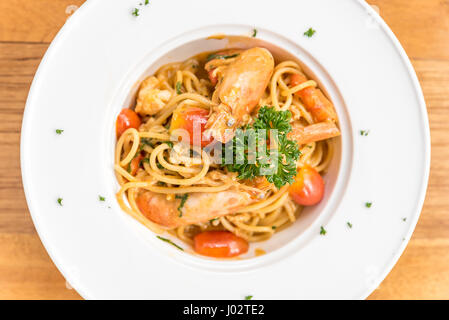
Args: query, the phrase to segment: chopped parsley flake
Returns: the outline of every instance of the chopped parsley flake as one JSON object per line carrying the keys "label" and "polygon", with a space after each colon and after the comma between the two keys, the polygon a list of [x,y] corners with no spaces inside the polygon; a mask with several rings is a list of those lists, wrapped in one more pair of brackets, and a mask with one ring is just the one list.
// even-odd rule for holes
{"label": "chopped parsley flake", "polygon": [[245,297],[245,300],[252,300],[253,296],[251,295],[249,295]]}
{"label": "chopped parsley flake", "polygon": [[56,134],[60,135],[61,134],[65,131],[61,129],[56,129],[55,132],[56,130]]}
{"label": "chopped parsley flake", "polygon": [[407,220],[408,219],[404,217],[402,220],[404,221],[402,222],[406,222]]}
{"label": "chopped parsley flake", "polygon": [[254,28],[253,31],[252,37],[255,38],[257,35],[257,31],[258,33],[257,29]]}
{"label": "chopped parsley flake", "polygon": [[174,243],[174,242],[169,239],[164,238],[160,236],[157,236],[157,238],[174,246],[179,249],[179,250],[184,251],[184,249],[178,245]]}
{"label": "chopped parsley flake", "polygon": [[351,228],[353,227],[352,223],[348,222],[347,221],[347,225],[350,229]]}
{"label": "chopped parsley flake", "polygon": [[366,208],[371,208],[373,203],[371,202],[366,202],[365,205]]}
{"label": "chopped parsley flake", "polygon": [[182,94],[181,88],[182,84],[179,80],[176,84],[176,93],[178,94]]}
{"label": "chopped parsley flake", "polygon": [[148,5],[149,4],[149,0],[145,0],[145,3],[143,4]]}
{"label": "chopped parsley flake", "polygon": [[368,136],[370,132],[369,130],[360,130],[360,135],[363,136]]}
{"label": "chopped parsley flake", "polygon": [[273,225],[272,228],[274,230],[278,227]]}
{"label": "chopped parsley flake", "polygon": [[150,161],[151,160],[147,157],[144,158],[140,161],[139,166],[140,166],[144,163],[149,163]]}
{"label": "chopped parsley flake", "polygon": [[179,217],[182,217],[182,210],[189,195],[188,194],[185,194],[181,195],[176,195],[175,199],[179,199],[181,200],[180,205],[179,205],[177,210],[179,211]]}
{"label": "chopped parsley flake", "polygon": [[141,150],[143,149],[145,145],[147,145],[153,148],[154,148],[154,144],[152,143],[151,143],[150,139],[146,138],[141,138],[140,141],[141,144],[140,149]]}
{"label": "chopped parsley flake", "polygon": [[132,10],[132,15],[137,17],[138,15],[139,17],[139,9],[138,8],[134,8],[133,12]]}
{"label": "chopped parsley flake", "polygon": [[63,198],[59,198],[58,197],[57,202],[60,206],[63,206],[63,202],[62,204]]}
{"label": "chopped parsley flake", "polygon": [[316,33],[316,30],[312,29],[314,28],[309,28],[305,33],[304,31],[304,35],[310,38]]}
{"label": "chopped parsley flake", "polygon": [[99,201],[103,201],[104,202],[105,201],[105,197],[104,197],[100,195],[99,196]]}
{"label": "chopped parsley flake", "polygon": [[238,53],[230,55],[219,54],[213,53],[215,54],[211,54],[207,57],[206,62],[208,62],[215,59],[221,59],[221,60],[234,58],[238,56],[240,54]]}
{"label": "chopped parsley flake", "polygon": [[173,148],[174,145],[173,142],[169,141],[163,142],[166,144],[171,148]]}
{"label": "chopped parsley flake", "polygon": [[322,225],[320,228],[320,235],[324,235],[323,236],[327,234],[327,232]]}

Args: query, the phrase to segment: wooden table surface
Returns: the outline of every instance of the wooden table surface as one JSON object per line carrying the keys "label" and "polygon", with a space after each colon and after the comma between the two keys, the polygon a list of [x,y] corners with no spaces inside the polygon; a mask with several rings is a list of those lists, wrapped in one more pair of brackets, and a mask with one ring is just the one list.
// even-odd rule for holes
{"label": "wooden table surface", "polygon": [[[65,281],[47,254],[36,233],[28,211],[22,187],[19,158],[20,131],[23,111],[30,84],[40,61],[51,41],[65,21],[72,9],[83,4],[83,0],[37,0],[26,2],[19,0],[0,0],[0,220],[0,299],[81,299],[76,292],[66,287]],[[420,80],[427,103],[432,137],[432,156],[430,182],[423,211],[411,241],[398,263],[377,290],[371,295],[369,299],[449,299],[449,98],[449,0],[369,0],[368,2],[379,7],[380,13],[398,37],[411,59]]]}

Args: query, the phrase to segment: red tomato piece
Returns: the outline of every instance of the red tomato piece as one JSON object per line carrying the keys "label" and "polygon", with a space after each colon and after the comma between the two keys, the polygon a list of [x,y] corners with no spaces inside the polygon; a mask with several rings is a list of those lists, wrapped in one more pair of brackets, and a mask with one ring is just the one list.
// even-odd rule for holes
{"label": "red tomato piece", "polygon": [[144,156],[140,154],[137,156],[131,161],[130,166],[130,174],[134,176],[137,172],[140,166],[140,163],[144,157]]}
{"label": "red tomato piece", "polygon": [[247,241],[239,237],[228,231],[208,231],[197,234],[194,238],[194,250],[199,254],[206,256],[218,258],[228,258],[237,256],[247,252],[249,247],[249,245]]}
{"label": "red tomato piece", "polygon": [[212,85],[215,86],[216,86],[217,82],[218,82],[218,78],[217,76],[213,74],[215,69],[213,69],[208,72],[208,76],[210,80]]}
{"label": "red tomato piece", "polygon": [[289,191],[290,195],[295,202],[301,205],[306,206],[312,206],[318,204],[322,199],[324,195],[324,181],[320,174],[313,168],[307,165],[300,169],[295,179],[295,182],[289,187]]}
{"label": "red tomato piece", "polygon": [[131,128],[135,128],[135,129],[139,128],[140,124],[141,124],[141,120],[138,114],[132,110],[130,109],[123,109],[120,113],[117,118],[116,125],[116,131],[117,137],[120,137],[127,129]]}
{"label": "red tomato piece", "polygon": [[[201,141],[201,148],[206,146],[213,141],[213,138],[207,138],[209,139],[203,137],[204,128],[208,120],[209,110],[202,108],[188,106],[190,107],[179,108],[174,111],[171,122],[170,128],[170,132],[176,129],[183,129],[187,131],[190,137],[190,141],[191,145],[194,145],[194,134],[199,135],[196,137],[197,141]],[[195,123],[198,130],[199,128],[198,132],[194,132]]]}

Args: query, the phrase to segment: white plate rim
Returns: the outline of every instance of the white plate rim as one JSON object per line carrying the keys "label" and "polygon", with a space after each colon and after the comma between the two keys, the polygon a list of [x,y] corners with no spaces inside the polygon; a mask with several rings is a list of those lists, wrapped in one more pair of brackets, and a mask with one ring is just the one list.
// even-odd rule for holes
{"label": "white plate rim", "polygon": [[[428,118],[424,97],[415,71],[405,51],[399,41],[391,30],[383,20],[364,0],[354,0],[372,14],[381,27],[395,47],[407,68],[410,78],[413,82],[415,92],[419,101],[423,127],[425,130],[425,154],[424,165],[426,169],[423,178],[424,182],[421,187],[419,200],[418,198],[416,202],[414,218],[411,222],[405,236],[405,240],[388,265],[373,283],[372,287],[367,289],[366,291],[360,298],[364,299],[371,294],[374,289],[379,285],[395,265],[405,249],[412,235],[418,221],[421,209],[424,203],[429,178],[431,153],[430,146],[430,134]],[[20,152],[21,156],[22,180],[29,210],[38,234],[49,255],[63,276],[70,282],[68,276],[59,261],[58,257],[52,253],[52,245],[45,240],[45,236],[40,232],[39,221],[33,213],[37,209],[32,200],[30,187],[27,182],[27,176],[24,153],[25,154],[24,141],[27,129],[27,124],[31,121],[29,116],[35,89],[35,83],[43,69],[51,57],[65,32],[78,17],[92,5],[93,1],[86,1],[74,14],[73,19],[69,19],[65,25],[60,30],[50,45],[41,62],[31,85],[27,100],[22,124]],[[77,289],[77,292],[84,297],[89,297],[81,290]]]}

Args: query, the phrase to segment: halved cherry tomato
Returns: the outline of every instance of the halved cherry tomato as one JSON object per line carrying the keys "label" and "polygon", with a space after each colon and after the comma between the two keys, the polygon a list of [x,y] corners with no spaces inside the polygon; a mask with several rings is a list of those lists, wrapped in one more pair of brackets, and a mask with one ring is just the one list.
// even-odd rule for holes
{"label": "halved cherry tomato", "polygon": [[[304,104],[307,110],[311,112],[316,121],[321,122],[330,120],[335,121],[337,120],[337,116],[334,109],[333,105],[326,97],[320,89],[312,87],[308,87],[295,93],[301,100]],[[308,80],[304,75],[300,74],[291,75],[290,87],[294,87],[307,81]]]}
{"label": "halved cherry tomato", "polygon": [[217,76],[213,74],[215,69],[213,69],[208,72],[208,76],[210,80],[212,85],[214,86],[216,85],[218,81],[218,77]]}
{"label": "halved cherry tomato", "polygon": [[228,231],[207,231],[197,234],[194,238],[194,250],[199,254],[211,257],[220,258],[228,258],[237,256],[247,252],[249,247],[248,242],[241,238]]}
{"label": "halved cherry tomato", "polygon": [[301,205],[306,206],[311,206],[315,205],[321,201],[324,195],[324,181],[319,173],[313,168],[307,165],[300,169],[295,179],[295,182],[289,187],[289,191],[290,195],[295,202]]}
{"label": "halved cherry tomato", "polygon": [[189,134],[190,138],[190,142],[193,146],[194,142],[194,125],[196,123],[199,129],[195,134],[199,135],[196,139],[201,142],[201,146],[204,147],[213,141],[213,138],[207,138],[209,139],[203,137],[204,128],[208,120],[209,110],[203,108],[195,107],[187,106],[189,107],[182,107],[175,110],[172,117],[170,128],[170,132],[176,129],[182,129],[186,130]]}
{"label": "halved cherry tomato", "polygon": [[133,128],[137,129],[140,125],[141,124],[141,120],[138,114],[132,110],[130,109],[123,109],[120,113],[117,118],[116,125],[116,131],[117,137],[119,137],[129,128]]}
{"label": "halved cherry tomato", "polygon": [[138,168],[139,170],[141,160],[145,157],[144,156],[140,154],[137,156],[131,161],[130,166],[130,174],[134,176],[137,172]]}

